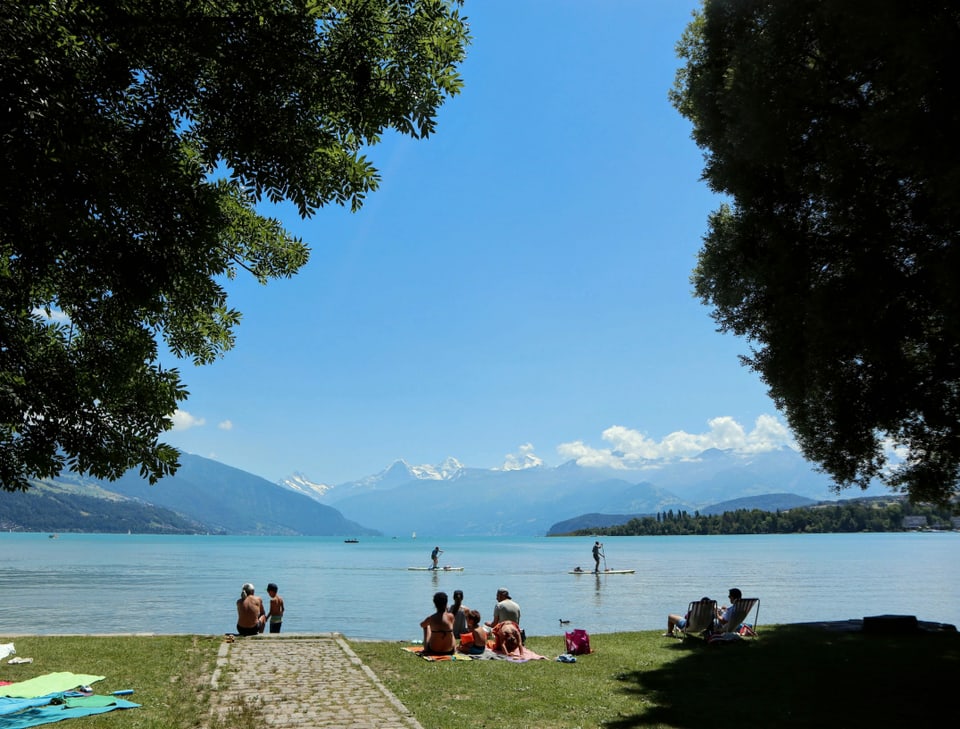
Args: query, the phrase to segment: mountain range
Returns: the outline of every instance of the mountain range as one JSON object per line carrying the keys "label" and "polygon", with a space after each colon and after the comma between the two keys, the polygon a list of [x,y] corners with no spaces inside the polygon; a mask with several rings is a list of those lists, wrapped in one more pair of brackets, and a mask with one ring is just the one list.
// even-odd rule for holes
{"label": "mountain range", "polygon": [[437,465],[413,466],[400,459],[375,475],[335,485],[314,482],[304,474],[295,474],[278,484],[204,457],[182,453],[179,472],[150,487],[134,470],[113,483],[71,474],[37,483],[25,494],[0,493],[0,528],[39,531],[121,531],[268,535],[365,536],[377,534],[404,536],[414,532],[424,536],[530,536],[622,523],[634,517],[672,510],[707,513],[737,508],[783,509],[836,498],[828,478],[811,467],[796,450],[785,448],[761,453],[709,450],[696,457],[677,461],[651,461],[632,471],[583,467],[571,462],[553,468],[535,464],[520,469],[470,469],[452,457]]}
{"label": "mountain range", "polygon": [[[555,532],[558,523],[590,515],[622,517],[621,524],[634,516],[673,510],[708,513],[735,499],[736,508],[764,508],[750,504],[766,504],[768,509],[787,508],[836,498],[830,478],[816,471],[796,450],[785,447],[760,453],[712,449],[686,460],[652,460],[632,471],[582,467],[572,461],[554,468],[539,465],[513,470],[467,468],[451,457],[438,466],[412,466],[400,459],[376,475],[334,486],[312,482],[303,473],[282,481],[282,485],[331,506],[349,517],[388,535],[406,534],[475,536],[490,535],[541,535]],[[580,528],[607,525],[608,519],[604,518]]]}
{"label": "mountain range", "polygon": [[116,481],[105,481],[68,473],[57,478],[34,483],[26,493],[0,493],[0,527],[11,530],[65,532],[69,531],[193,533],[260,535],[358,536],[377,534],[374,530],[348,520],[337,510],[257,476],[209,459],[182,452],[178,472],[151,486],[133,469]]}

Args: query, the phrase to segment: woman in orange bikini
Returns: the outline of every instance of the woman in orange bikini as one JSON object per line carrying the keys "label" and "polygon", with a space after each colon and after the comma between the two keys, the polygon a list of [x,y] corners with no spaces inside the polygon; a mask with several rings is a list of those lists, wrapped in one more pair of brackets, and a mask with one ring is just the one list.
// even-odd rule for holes
{"label": "woman in orange bikini", "polygon": [[454,655],[456,645],[453,633],[453,616],[447,612],[448,595],[444,592],[438,592],[432,597],[436,612],[426,617],[421,623],[424,633],[423,642],[425,655]]}

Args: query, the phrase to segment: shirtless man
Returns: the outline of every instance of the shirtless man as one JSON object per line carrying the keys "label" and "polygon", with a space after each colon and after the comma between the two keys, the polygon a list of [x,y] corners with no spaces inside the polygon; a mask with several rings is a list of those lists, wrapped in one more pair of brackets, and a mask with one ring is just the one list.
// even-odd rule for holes
{"label": "shirtless man", "polygon": [[237,633],[241,636],[253,636],[262,632],[265,624],[266,617],[263,603],[260,597],[256,596],[254,585],[250,583],[245,583],[242,588],[240,599],[236,600],[238,617],[237,624]]}

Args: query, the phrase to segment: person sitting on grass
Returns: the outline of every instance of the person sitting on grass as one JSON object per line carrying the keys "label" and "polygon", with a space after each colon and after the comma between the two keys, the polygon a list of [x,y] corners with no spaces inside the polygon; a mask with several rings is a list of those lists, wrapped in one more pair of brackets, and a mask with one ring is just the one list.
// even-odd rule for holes
{"label": "person sitting on grass", "polygon": [[436,612],[427,616],[420,624],[423,629],[423,654],[428,655],[442,656],[453,655],[455,651],[456,645],[453,633],[453,616],[447,612],[448,595],[444,592],[438,592],[432,597]]}
{"label": "person sitting on grass", "polygon": [[474,610],[468,610],[466,614],[468,632],[461,634],[461,643],[458,649],[460,653],[465,653],[469,655],[481,655],[485,652],[486,648],[487,633],[485,629],[480,623],[481,617],[478,611]]}
{"label": "person sitting on grass", "polygon": [[496,625],[493,631],[495,640],[495,644],[494,651],[502,654],[520,656],[523,652],[523,641],[521,636],[521,632],[518,625],[512,621],[502,621]]}

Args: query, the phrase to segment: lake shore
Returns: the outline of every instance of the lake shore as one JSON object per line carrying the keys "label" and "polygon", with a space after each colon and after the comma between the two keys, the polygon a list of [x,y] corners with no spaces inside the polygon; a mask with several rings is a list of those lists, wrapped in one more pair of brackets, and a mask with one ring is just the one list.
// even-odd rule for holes
{"label": "lake shore", "polygon": [[[34,657],[31,664],[3,665],[0,678],[22,680],[54,670],[93,671],[106,677],[94,686],[97,693],[133,688],[138,726],[144,729],[251,729],[256,726],[313,726],[322,714],[344,728],[386,727],[364,709],[381,706],[396,727],[432,729],[519,725],[571,729],[578,727],[686,729],[695,725],[727,729],[769,725],[774,716],[778,727],[873,727],[934,726],[952,710],[952,697],[941,686],[960,658],[960,638],[955,631],[901,635],[867,635],[860,631],[835,631],[800,625],[772,625],[757,638],[720,646],[662,637],[658,631],[591,634],[592,653],[571,664],[552,660],[563,648],[556,636],[530,636],[529,647],[549,659],[522,664],[494,661],[431,663],[404,651],[397,641],[351,641],[335,635],[263,636],[229,641],[225,636],[18,637],[17,655]],[[84,720],[91,729],[116,726],[107,715]],[[314,677],[308,682],[281,680],[292,673]]]}

